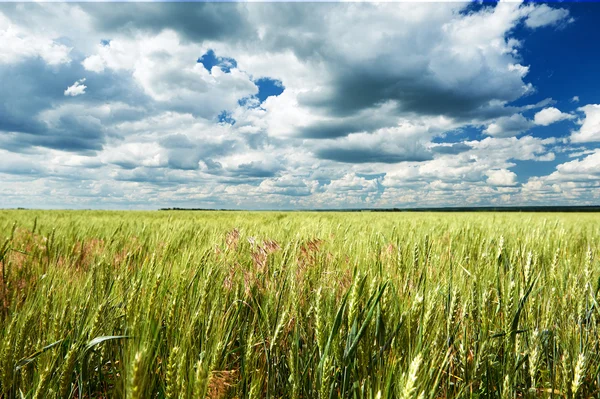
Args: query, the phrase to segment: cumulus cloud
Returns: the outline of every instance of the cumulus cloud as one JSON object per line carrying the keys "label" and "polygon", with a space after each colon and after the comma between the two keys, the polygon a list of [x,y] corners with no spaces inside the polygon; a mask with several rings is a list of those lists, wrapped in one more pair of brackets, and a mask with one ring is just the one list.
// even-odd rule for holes
{"label": "cumulus cloud", "polygon": [[22,154],[13,153],[5,150],[0,150],[0,174],[31,176],[39,176],[45,172],[45,168],[39,163],[35,162],[28,157]]}
{"label": "cumulus cloud", "polygon": [[379,195],[378,183],[378,179],[368,179],[355,173],[348,173],[338,179],[332,180],[330,183],[325,185],[323,193],[319,195],[321,203],[320,207],[331,208],[338,208],[341,201],[346,202],[350,206],[358,204],[369,204],[374,202]]}
{"label": "cumulus cloud", "polygon": [[157,34],[168,29],[177,29],[186,41],[193,42],[208,41],[239,41],[243,38],[250,40],[255,39],[257,35],[256,30],[247,16],[246,6],[233,3],[227,4],[200,3],[193,6],[183,3],[154,4],[150,3],[136,3],[122,4],[118,7],[109,7],[98,4],[90,3],[82,5],[82,9],[90,15],[90,22],[96,30],[109,34],[117,33],[126,36],[132,32],[142,32],[149,35]]}
{"label": "cumulus cloud", "polygon": [[600,197],[600,150],[596,149],[590,154],[576,160],[565,162],[556,166],[556,170],[550,174],[545,176],[535,176],[530,178],[527,183],[523,184],[523,194],[530,198],[540,201],[547,201],[555,204],[560,203],[571,204],[575,203],[582,204],[596,204]]}
{"label": "cumulus cloud", "polygon": [[600,150],[596,150],[595,152],[579,160],[570,161],[557,166],[557,175],[553,176],[564,175],[600,175]]}
{"label": "cumulus cloud", "polygon": [[0,65],[5,64],[13,64],[27,58],[40,57],[49,65],[57,65],[69,63],[71,60],[70,56],[71,48],[54,40],[56,38],[47,38],[28,31],[28,29],[14,24],[4,15],[0,11]]}
{"label": "cumulus cloud", "polygon": [[547,126],[556,122],[568,119],[574,118],[574,116],[570,114],[561,112],[561,111],[554,107],[548,107],[536,113],[534,117],[534,122],[536,125]]}
{"label": "cumulus cloud", "polygon": [[192,112],[206,118],[215,118],[222,110],[233,109],[241,98],[254,95],[259,91],[248,74],[236,68],[224,73],[218,66],[209,71],[197,59],[207,50],[203,46],[192,43],[183,43],[179,34],[174,31],[166,30],[155,36],[143,36],[115,39],[97,46],[96,53],[87,57],[82,64],[85,69],[99,74],[106,70],[123,71],[130,73],[146,94],[163,106],[175,110]]}
{"label": "cumulus cloud", "polygon": [[555,25],[564,22],[569,23],[575,21],[569,17],[569,13],[567,9],[552,8],[542,3],[541,5],[533,9],[528,15],[525,21],[526,26],[530,28],[536,28],[549,25]]}
{"label": "cumulus cloud", "polygon": [[378,129],[373,132],[354,133],[341,138],[317,141],[313,151],[317,158],[326,159],[346,163],[394,163],[412,161],[424,161],[433,158],[433,152],[425,146],[436,130],[436,124],[434,120],[424,124],[411,122],[406,120],[394,127]]}
{"label": "cumulus cloud", "polygon": [[[495,185],[513,185],[507,183],[515,180],[509,180],[512,172],[506,170],[516,165],[514,161],[546,161],[554,159],[554,154],[547,148],[554,143],[554,139],[541,139],[530,136],[525,136],[521,138],[486,138],[480,141],[471,141],[466,143],[470,149],[458,154],[444,154],[426,162],[399,164],[389,167],[382,184],[387,187],[395,188],[420,187],[433,181],[440,181],[446,184],[454,185],[458,184],[463,189],[470,187],[478,187],[486,181]],[[490,171],[494,171],[494,177],[490,176]],[[497,184],[503,180],[504,184]]]}
{"label": "cumulus cloud", "polygon": [[261,182],[259,186],[260,191],[266,194],[273,194],[297,197],[300,196],[308,196],[312,194],[315,187],[315,183],[309,180],[290,175],[286,176],[266,179]]}
{"label": "cumulus cloud", "polygon": [[[414,8],[411,4],[377,5],[366,5],[358,17],[353,7],[339,7],[335,15],[353,26],[352,30],[345,29],[347,25],[325,21],[322,34],[330,40],[326,52],[319,52],[318,56],[325,64],[324,80],[318,83],[315,88],[299,96],[300,104],[319,109],[326,109],[334,115],[346,116],[365,109],[371,109],[382,104],[393,104],[399,112],[416,112],[428,114],[442,114],[455,117],[482,116],[489,112],[494,101],[509,102],[531,91],[532,86],[522,81],[528,69],[520,64],[515,56],[519,42],[505,38],[507,33],[523,19],[536,9],[513,3],[501,3],[494,7],[485,7],[481,12],[462,15],[455,12],[463,5],[430,4]],[[379,27],[391,33],[385,36],[375,35],[370,25],[377,19]],[[268,31],[278,38],[284,34]],[[348,68],[338,68],[339,63],[347,64]],[[296,44],[286,36],[290,45]],[[419,46],[410,45],[417,41]],[[394,51],[400,47],[403,51]]]}
{"label": "cumulus cloud", "polygon": [[585,114],[584,118],[580,122],[581,126],[579,130],[571,134],[571,141],[576,143],[595,142],[600,141],[600,104],[589,104],[581,108],[577,109]]}
{"label": "cumulus cloud", "polygon": [[66,96],[70,96],[74,97],[80,95],[85,94],[85,90],[88,88],[83,83],[87,80],[84,78],[77,81],[72,85],[67,88],[64,92],[65,97]]}
{"label": "cumulus cloud", "polygon": [[513,137],[505,138],[493,138],[489,137],[479,141],[466,142],[474,149],[472,151],[492,159],[510,160],[508,159],[523,160],[550,161],[554,160],[555,156],[550,150],[557,140],[553,137],[544,139],[531,136],[524,136],[520,138]]}
{"label": "cumulus cloud", "polygon": [[528,130],[534,124],[521,114],[516,114],[509,117],[502,117],[497,119],[484,130],[484,133],[490,136],[497,137],[509,137],[516,136]]}
{"label": "cumulus cloud", "polygon": [[513,172],[506,169],[501,169],[497,170],[491,170],[486,173],[488,177],[487,183],[494,186],[515,186],[517,183],[516,179],[517,175]]}

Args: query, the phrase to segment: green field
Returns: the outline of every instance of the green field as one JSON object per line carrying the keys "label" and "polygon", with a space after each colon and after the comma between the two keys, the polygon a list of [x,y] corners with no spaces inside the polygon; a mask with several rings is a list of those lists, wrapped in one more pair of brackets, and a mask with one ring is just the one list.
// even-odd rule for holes
{"label": "green field", "polygon": [[463,213],[345,213],[0,211],[0,337],[0,397],[7,398],[378,398],[531,397],[584,398],[600,396],[600,310],[598,304],[600,214]]}

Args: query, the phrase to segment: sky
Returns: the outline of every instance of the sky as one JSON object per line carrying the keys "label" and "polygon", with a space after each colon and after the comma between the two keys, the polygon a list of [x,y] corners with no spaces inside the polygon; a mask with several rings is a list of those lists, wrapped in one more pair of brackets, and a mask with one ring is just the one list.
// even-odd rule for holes
{"label": "sky", "polygon": [[0,3],[0,208],[153,209],[164,207],[255,209],[415,208],[420,207],[552,205],[600,204],[600,43],[597,39],[600,3],[525,2],[475,3],[448,2],[432,3]]}

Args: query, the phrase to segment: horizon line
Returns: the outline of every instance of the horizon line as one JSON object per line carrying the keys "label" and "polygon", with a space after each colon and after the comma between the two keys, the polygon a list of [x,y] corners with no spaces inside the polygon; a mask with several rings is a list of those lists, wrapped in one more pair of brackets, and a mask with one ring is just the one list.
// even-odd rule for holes
{"label": "horizon line", "polygon": [[397,207],[385,208],[307,208],[303,209],[287,208],[282,209],[270,208],[260,209],[238,208],[194,208],[172,207],[165,207],[150,209],[116,209],[100,208],[96,209],[92,208],[50,208],[46,209],[42,208],[28,208],[24,207],[0,208],[0,211],[94,211],[117,212],[131,211],[136,212],[160,212],[171,211],[242,212],[347,212],[454,212],[533,212],[537,213],[542,212],[550,212],[554,213],[567,212],[600,212],[600,204],[598,205],[548,205],[538,206],[534,205],[520,206],[457,206],[435,207],[419,207],[401,208]]}

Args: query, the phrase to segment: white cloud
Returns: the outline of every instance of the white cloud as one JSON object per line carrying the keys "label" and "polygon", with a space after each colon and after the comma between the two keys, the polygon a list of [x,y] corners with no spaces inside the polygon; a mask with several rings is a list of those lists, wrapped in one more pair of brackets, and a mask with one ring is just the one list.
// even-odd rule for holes
{"label": "white cloud", "polygon": [[484,130],[484,133],[490,136],[502,138],[505,137],[511,137],[516,136],[528,130],[532,125],[531,121],[527,120],[522,114],[516,114],[509,117],[502,117],[497,119]]}
{"label": "white cloud", "polygon": [[377,181],[373,180],[368,180],[363,177],[356,176],[356,174],[352,173],[348,173],[341,178],[333,181],[326,186],[326,190],[336,192],[343,191],[341,192],[349,191],[368,192],[377,191]]}
{"label": "white cloud", "polygon": [[82,62],[82,64],[86,70],[93,72],[99,73],[103,72],[106,67],[106,60],[100,55],[96,54],[88,57]]}
{"label": "white cloud", "polygon": [[550,152],[548,148],[556,143],[556,138],[551,138],[543,139],[531,136],[524,136],[520,138],[513,137],[507,138],[495,138],[489,137],[479,141],[466,142],[473,147],[474,152],[478,153],[482,158],[507,160],[511,159],[520,160],[552,161],[555,157],[554,153]]}
{"label": "white cloud", "polygon": [[578,122],[582,125],[579,130],[571,134],[571,141],[576,143],[595,142],[600,141],[600,104],[589,104],[577,110],[584,112],[585,116],[582,121]]}
{"label": "white cloud", "polygon": [[536,28],[548,25],[555,25],[565,21],[568,23],[573,22],[573,19],[569,19],[569,13],[567,9],[552,8],[545,4],[541,4],[533,9],[528,15],[527,19],[525,21],[526,26],[530,28]]}
{"label": "white cloud", "polygon": [[579,96],[574,96],[573,98],[572,96],[571,102],[574,103],[578,103],[580,100]]}
{"label": "white cloud", "polygon": [[72,85],[67,88],[64,92],[65,97],[66,96],[71,96],[73,97],[78,96],[84,94],[87,87],[83,83],[87,80],[84,78],[77,81]]}
{"label": "white cloud", "polygon": [[[541,161],[554,159],[554,154],[548,151],[546,147],[554,143],[553,139],[541,139],[530,136],[525,136],[521,138],[493,138],[489,137],[480,141],[471,141],[466,143],[471,149],[456,155],[442,155],[432,160],[418,163],[409,163],[394,165],[390,165],[384,178],[382,184],[387,187],[396,188],[419,185],[436,180],[443,184],[462,184],[463,189],[473,188],[486,181],[503,186],[511,186],[515,180],[510,180],[513,172],[506,170],[516,165],[512,160],[536,160]],[[495,171],[492,178],[489,171]]]}
{"label": "white cloud", "polygon": [[558,165],[556,169],[557,171],[550,175],[550,179],[555,179],[562,180],[560,179],[572,180],[573,176],[583,177],[584,176],[596,176],[600,175],[600,150],[596,150],[594,153],[588,155],[582,159],[571,161]]}
{"label": "white cloud", "polygon": [[113,39],[107,44],[97,45],[96,54],[89,55],[82,63],[86,70],[101,73],[107,69],[118,71],[128,71],[147,94],[153,99],[164,104],[167,108],[192,111],[206,118],[214,118],[219,112],[236,108],[239,99],[257,93],[257,88],[248,74],[236,68],[232,68],[229,74],[224,72],[218,67],[213,67],[209,73],[197,59],[207,51],[206,47],[193,43],[183,43],[179,34],[171,30],[166,30],[153,37],[141,34],[135,37],[124,37]]}
{"label": "white cloud", "polygon": [[506,169],[501,169],[497,170],[491,170],[486,173],[488,177],[487,183],[494,186],[515,186],[517,183],[516,179],[517,175],[513,172]]}
{"label": "white cloud", "polygon": [[534,117],[534,122],[536,125],[547,126],[556,122],[568,119],[574,119],[574,116],[570,114],[561,112],[561,111],[554,107],[548,107],[536,113]]}
{"label": "white cloud", "polygon": [[57,65],[69,63],[71,60],[70,56],[71,48],[63,44],[57,43],[52,39],[30,32],[22,27],[14,24],[0,12],[0,64],[9,64],[19,62],[25,59],[35,57],[40,57],[49,65]]}
{"label": "white cloud", "polygon": [[112,147],[101,153],[98,158],[104,163],[108,163],[120,166],[126,169],[140,167],[140,166],[149,167],[155,167],[166,166],[167,160],[166,151],[157,143],[153,142],[145,143],[136,142],[134,143],[127,143]]}
{"label": "white cloud", "polygon": [[272,194],[292,196],[307,196],[312,194],[318,185],[316,182],[303,178],[290,175],[280,177],[267,179],[261,182],[261,183],[257,189],[265,194]]}
{"label": "white cloud", "polygon": [[575,160],[559,164],[554,172],[546,176],[541,176],[531,177],[527,183],[523,185],[523,195],[533,200],[555,204],[560,203],[577,204],[597,204],[600,199],[600,149],[596,149],[595,151],[580,159]]}
{"label": "white cloud", "polygon": [[15,153],[0,149],[0,174],[25,175],[23,176],[32,175],[36,175],[44,172],[45,168],[40,162],[36,162],[32,159],[23,154]]}

